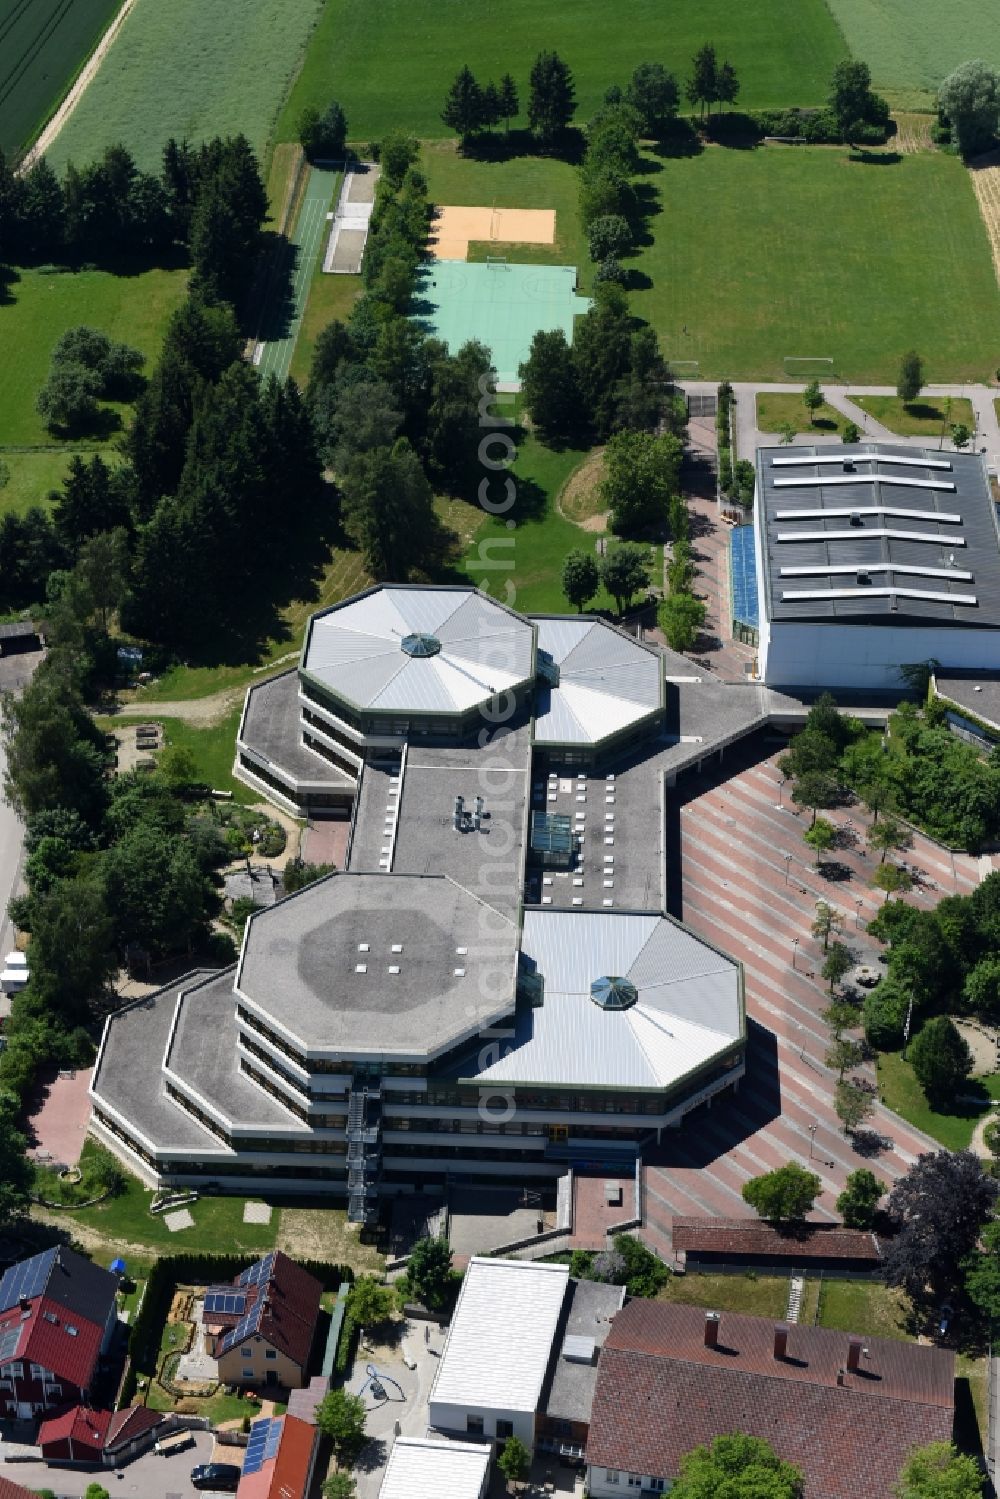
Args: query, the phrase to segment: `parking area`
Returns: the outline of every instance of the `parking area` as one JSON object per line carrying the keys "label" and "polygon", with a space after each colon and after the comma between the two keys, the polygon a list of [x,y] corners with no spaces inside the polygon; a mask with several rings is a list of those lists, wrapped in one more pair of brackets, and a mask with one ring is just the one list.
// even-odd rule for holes
{"label": "parking area", "polygon": [[[214,1439],[209,1432],[194,1432],[192,1446],[164,1457],[151,1450],[121,1470],[97,1472],[50,1466],[40,1462],[0,1464],[0,1476],[30,1489],[49,1489],[60,1499],[83,1499],[89,1484],[99,1480],[117,1499],[195,1499],[209,1491],[197,1490],[190,1481],[191,1470],[197,1464],[210,1461],[213,1455]],[[219,1461],[232,1461],[230,1448],[220,1448],[217,1455]]]}

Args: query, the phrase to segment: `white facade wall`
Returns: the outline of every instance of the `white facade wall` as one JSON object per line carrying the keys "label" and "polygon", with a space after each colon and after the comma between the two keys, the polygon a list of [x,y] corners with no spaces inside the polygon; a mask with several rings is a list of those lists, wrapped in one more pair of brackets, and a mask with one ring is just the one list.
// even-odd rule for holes
{"label": "white facade wall", "polygon": [[469,1418],[482,1419],[481,1433],[484,1439],[503,1440],[509,1435],[505,1427],[502,1434],[497,1433],[497,1421],[508,1421],[513,1428],[512,1434],[517,1436],[529,1450],[533,1450],[535,1416],[533,1412],[519,1411],[475,1405],[446,1404],[432,1400],[428,1404],[429,1424],[438,1430],[446,1432],[475,1434],[480,1428],[469,1429]]}
{"label": "white facade wall", "polygon": [[849,624],[833,620],[818,622],[768,620],[761,615],[758,658],[760,675],[768,686],[779,688],[814,688],[903,691],[900,666],[936,660],[944,667],[960,667],[966,669],[1000,670],[1000,630],[951,628],[945,629],[933,626]]}
{"label": "white facade wall", "polygon": [[587,1490],[592,1499],[633,1499],[637,1499],[640,1494],[666,1493],[671,1488],[671,1480],[658,1475],[646,1475],[620,1470],[611,1470],[595,1465],[587,1465]]}

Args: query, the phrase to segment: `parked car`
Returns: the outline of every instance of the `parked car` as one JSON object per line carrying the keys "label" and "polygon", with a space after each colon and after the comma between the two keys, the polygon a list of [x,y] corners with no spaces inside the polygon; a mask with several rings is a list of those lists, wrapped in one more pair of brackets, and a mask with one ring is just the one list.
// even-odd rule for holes
{"label": "parked car", "polygon": [[241,1470],[238,1465],[225,1463],[198,1464],[192,1469],[190,1477],[192,1485],[197,1489],[235,1492],[240,1482]]}
{"label": "parked car", "polygon": [[937,1333],[938,1337],[943,1338],[947,1335],[954,1313],[953,1307],[947,1301],[939,1308],[937,1323]]}

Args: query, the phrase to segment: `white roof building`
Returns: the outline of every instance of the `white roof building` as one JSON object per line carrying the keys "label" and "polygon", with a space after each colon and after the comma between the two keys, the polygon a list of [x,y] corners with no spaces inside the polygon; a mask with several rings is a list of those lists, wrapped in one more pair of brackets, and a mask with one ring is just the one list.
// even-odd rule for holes
{"label": "white roof building", "polygon": [[537,745],[558,744],[594,745],[650,718],[663,708],[663,670],[660,656],[602,620],[590,618],[537,617],[539,677],[534,740]]}
{"label": "white roof building", "polygon": [[392,1447],[379,1492],[379,1499],[449,1499],[482,1499],[488,1484],[492,1448],[488,1445],[399,1437]]}
{"label": "white roof building", "polygon": [[429,1401],[429,1423],[442,1430],[502,1437],[516,1434],[529,1446],[533,1440],[534,1424],[569,1283],[568,1265],[474,1257],[469,1262]]}
{"label": "white roof building", "polygon": [[529,621],[472,588],[430,588],[389,584],[376,588],[312,617],[303,653],[301,671],[357,708],[381,713],[462,714],[500,693],[520,686],[532,678],[534,669],[534,631]]}

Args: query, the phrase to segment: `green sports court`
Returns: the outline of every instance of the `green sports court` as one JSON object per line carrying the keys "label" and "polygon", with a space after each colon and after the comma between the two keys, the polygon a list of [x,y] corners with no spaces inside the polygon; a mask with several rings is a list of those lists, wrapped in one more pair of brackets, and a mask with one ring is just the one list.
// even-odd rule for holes
{"label": "green sports court", "polygon": [[506,262],[471,263],[461,260],[435,260],[418,273],[413,315],[429,334],[442,340],[453,353],[469,340],[478,340],[490,349],[500,383],[517,382],[519,365],[527,360],[535,332],[562,329],[568,341],[572,341],[574,318],[589,310],[590,299],[576,295],[577,272],[575,267],[517,264]]}

